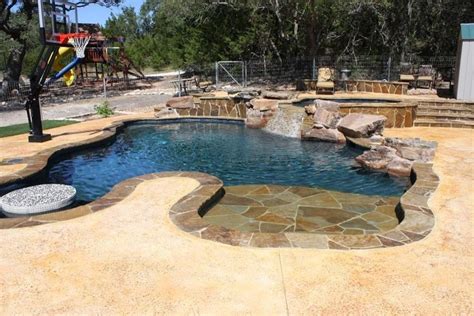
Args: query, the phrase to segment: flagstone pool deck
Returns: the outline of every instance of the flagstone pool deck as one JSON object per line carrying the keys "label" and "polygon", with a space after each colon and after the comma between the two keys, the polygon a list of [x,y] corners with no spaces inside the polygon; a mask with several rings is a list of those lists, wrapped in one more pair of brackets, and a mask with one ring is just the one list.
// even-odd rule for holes
{"label": "flagstone pool deck", "polygon": [[[428,203],[434,214],[435,225],[431,233],[424,239],[399,247],[362,250],[272,248],[245,248],[201,239],[179,229],[170,219],[169,212],[179,200],[199,187],[199,182],[192,178],[173,176],[144,180],[124,199],[98,212],[66,221],[31,227],[0,230],[0,314],[88,313],[247,314],[345,314],[349,313],[382,314],[396,313],[411,314],[472,314],[474,293],[473,219],[474,135],[471,130],[444,128],[408,128],[386,130],[386,136],[418,137],[439,142],[433,168],[440,178],[440,184]],[[114,121],[116,117],[52,129],[53,141],[41,144],[27,144],[25,135],[0,139],[0,177],[23,176],[34,167],[25,159],[16,162],[17,157],[32,157],[41,151],[45,156],[57,147],[114,132],[101,129]],[[152,117],[148,115],[126,116],[132,119]]]}

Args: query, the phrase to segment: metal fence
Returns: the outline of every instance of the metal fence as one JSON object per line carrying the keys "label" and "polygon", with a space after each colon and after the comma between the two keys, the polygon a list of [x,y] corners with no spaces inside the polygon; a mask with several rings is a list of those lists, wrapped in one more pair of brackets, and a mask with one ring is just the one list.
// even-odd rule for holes
{"label": "metal fence", "polygon": [[[224,85],[245,86],[251,84],[294,84],[299,79],[308,79],[317,80],[318,69],[322,67],[328,67],[335,70],[335,81],[341,80],[341,70],[350,70],[350,80],[375,80],[398,81],[402,73],[411,72],[415,73],[423,66],[430,66],[436,82],[452,83],[454,77],[456,58],[452,56],[425,57],[421,56],[411,56],[402,63],[399,59],[388,56],[316,56],[318,57],[297,58],[285,60],[266,59],[242,61],[230,61],[197,66],[191,66],[187,68],[187,76],[197,75],[206,81],[211,81],[219,87]],[[92,85],[78,85],[71,87],[67,87],[60,81],[53,84],[45,89],[44,98],[47,103],[49,98],[54,98],[66,101],[96,96],[103,91],[102,81],[97,82]],[[9,83],[3,82],[3,86],[0,86],[0,102],[7,102],[20,103],[25,101],[29,91],[29,84],[25,82]],[[128,82],[123,78],[110,78],[106,88],[118,92],[122,90],[133,88],[135,80],[131,78]]]}
{"label": "metal fence", "polygon": [[[199,73],[209,80],[213,80],[218,86],[227,85],[236,85],[236,78],[241,78],[244,73],[245,77],[240,81],[247,84],[258,83],[293,83],[299,79],[308,79],[317,80],[318,68],[325,67],[335,69],[335,81],[341,79],[341,70],[350,70],[350,80],[375,80],[398,81],[402,73],[407,72],[416,74],[423,65],[431,67],[433,76],[437,81],[452,82],[454,78],[456,58],[452,56],[431,57],[413,56],[406,59],[403,63],[398,59],[387,56],[341,56],[337,57],[329,56],[319,56],[312,58],[299,58],[288,60],[258,60],[223,62],[219,62],[214,65],[208,65],[204,67],[199,67]],[[243,71],[240,65],[244,65]]]}
{"label": "metal fence", "polygon": [[[68,86],[62,81],[57,81],[44,87],[42,94],[42,101],[48,103],[63,102],[98,97],[104,95],[104,85],[102,80],[86,82]],[[27,99],[30,91],[30,87],[29,82],[0,82],[0,111],[3,108],[17,108],[22,107],[24,103]],[[138,88],[140,83],[145,83],[144,79],[134,78],[130,78],[126,79],[121,77],[110,77],[107,81],[105,90],[108,96],[113,96],[119,94],[123,91],[133,90]],[[155,82],[157,78],[148,77],[146,83]]]}

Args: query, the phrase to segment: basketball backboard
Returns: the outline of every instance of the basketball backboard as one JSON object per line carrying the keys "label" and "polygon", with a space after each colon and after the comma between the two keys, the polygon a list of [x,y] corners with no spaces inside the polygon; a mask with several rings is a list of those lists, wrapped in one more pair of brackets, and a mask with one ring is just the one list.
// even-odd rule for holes
{"label": "basketball backboard", "polygon": [[38,9],[40,33],[41,42],[46,45],[62,45],[60,38],[60,34],[69,33],[78,33],[83,32],[80,26],[80,19],[79,14],[80,8],[90,5],[99,5],[109,7],[119,4],[119,0],[85,0],[81,1],[67,0],[38,0]]}

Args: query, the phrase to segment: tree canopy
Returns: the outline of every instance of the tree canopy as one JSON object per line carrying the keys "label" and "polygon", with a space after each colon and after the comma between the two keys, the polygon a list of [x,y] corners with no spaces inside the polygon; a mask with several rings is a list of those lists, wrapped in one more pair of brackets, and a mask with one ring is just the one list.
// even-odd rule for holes
{"label": "tree canopy", "polygon": [[[336,56],[389,56],[403,61],[408,55],[429,56],[455,56],[460,23],[474,22],[474,1],[458,0],[155,0],[145,0],[140,8],[122,7],[121,12],[107,19],[103,30],[106,35],[127,37],[126,50],[136,64],[142,67],[164,68],[170,66],[200,65],[222,60],[233,60],[270,59],[278,60],[325,55]],[[35,8],[36,4],[31,0],[1,0],[0,5],[0,53],[6,54],[7,68],[4,73],[4,78],[13,81],[18,80],[20,73],[29,73],[38,52],[39,46]]]}
{"label": "tree canopy", "polygon": [[122,35],[128,36],[127,50],[141,66],[151,66],[157,68],[170,65],[202,64],[218,60],[267,58],[280,59],[320,55],[385,55],[397,57],[402,60],[409,54],[428,56],[450,56],[455,55],[460,22],[474,22],[474,2],[461,0],[256,0],[252,1],[176,0],[146,0],[140,8],[124,7],[121,13],[108,19],[105,25],[106,34],[117,36]]}

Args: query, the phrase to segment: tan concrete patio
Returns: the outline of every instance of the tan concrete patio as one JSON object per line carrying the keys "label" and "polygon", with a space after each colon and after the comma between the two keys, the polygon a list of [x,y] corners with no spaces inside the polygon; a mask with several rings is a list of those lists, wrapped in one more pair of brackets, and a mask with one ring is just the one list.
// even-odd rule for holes
{"label": "tan concrete patio", "polygon": [[[350,313],[383,314],[471,314],[474,294],[473,215],[474,135],[472,130],[432,128],[388,129],[385,134],[389,136],[419,137],[439,142],[434,168],[442,180],[429,204],[435,215],[436,223],[430,235],[421,241],[395,248],[351,251],[305,249],[263,249],[235,247],[197,238],[180,230],[170,221],[168,213],[173,204],[199,185],[194,179],[171,177],[143,182],[123,201],[100,212],[67,221],[33,227],[0,231],[0,314],[102,313],[231,314],[345,314]],[[111,118],[50,130],[56,136],[52,143],[28,144],[24,135],[0,139],[0,159],[10,159],[35,153],[75,141],[97,136],[96,129],[115,120]],[[0,166],[5,176],[15,170],[14,165]]]}

